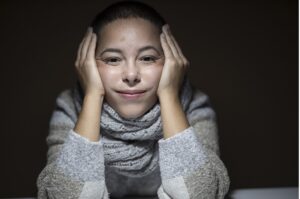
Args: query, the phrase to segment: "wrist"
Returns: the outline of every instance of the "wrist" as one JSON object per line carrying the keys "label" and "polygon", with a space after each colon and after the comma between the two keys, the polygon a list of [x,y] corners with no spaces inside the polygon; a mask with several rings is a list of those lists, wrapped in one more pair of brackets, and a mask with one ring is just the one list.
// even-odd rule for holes
{"label": "wrist", "polygon": [[83,100],[83,104],[89,106],[93,106],[94,108],[92,109],[98,109],[98,104],[100,109],[100,111],[104,100],[104,95],[100,94],[102,93],[96,92],[89,92],[87,93],[86,93]]}
{"label": "wrist", "polygon": [[163,131],[164,137],[165,139],[171,137],[176,134],[183,131],[185,129],[189,127],[189,123],[186,116],[182,105],[179,96],[171,93],[164,93],[164,94],[160,96],[161,118],[162,116],[163,126]]}
{"label": "wrist", "polygon": [[87,90],[86,94],[85,92],[85,97],[92,98],[98,98],[99,99],[104,98],[104,93],[99,90],[94,90],[90,89],[92,90]]}
{"label": "wrist", "polygon": [[161,104],[164,103],[172,103],[170,102],[180,103],[180,101],[178,93],[169,91],[164,91],[166,92],[161,92],[158,96],[159,100]]}

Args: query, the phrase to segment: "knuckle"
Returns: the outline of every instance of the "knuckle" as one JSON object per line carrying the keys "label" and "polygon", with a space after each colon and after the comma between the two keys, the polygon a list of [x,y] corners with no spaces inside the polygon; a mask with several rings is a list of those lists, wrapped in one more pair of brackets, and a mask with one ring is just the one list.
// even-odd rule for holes
{"label": "knuckle", "polygon": [[177,64],[175,60],[173,59],[172,58],[169,62],[169,63],[171,66],[175,66]]}
{"label": "knuckle", "polygon": [[187,67],[188,65],[188,63],[185,59],[184,64],[184,66]]}
{"label": "knuckle", "polygon": [[84,66],[88,66],[90,63],[90,61],[88,60],[84,60],[83,64]]}
{"label": "knuckle", "polygon": [[84,65],[83,61],[79,61],[78,67],[80,68]]}
{"label": "knuckle", "polygon": [[189,66],[189,64],[190,64],[188,60],[184,57],[183,61],[185,66]]}
{"label": "knuckle", "polygon": [[179,66],[183,66],[184,64],[184,63],[180,58],[177,62]]}

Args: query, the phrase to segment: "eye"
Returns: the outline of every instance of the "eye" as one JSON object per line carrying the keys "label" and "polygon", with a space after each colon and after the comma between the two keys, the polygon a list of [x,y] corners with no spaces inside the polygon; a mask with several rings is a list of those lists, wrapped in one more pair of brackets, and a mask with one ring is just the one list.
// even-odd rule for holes
{"label": "eye", "polygon": [[122,60],[120,58],[116,57],[109,57],[111,58],[107,58],[103,60],[106,64],[112,65],[116,65]]}
{"label": "eye", "polygon": [[139,59],[142,60],[140,61],[147,63],[151,63],[156,61],[158,59],[156,57],[152,56],[145,56]]}

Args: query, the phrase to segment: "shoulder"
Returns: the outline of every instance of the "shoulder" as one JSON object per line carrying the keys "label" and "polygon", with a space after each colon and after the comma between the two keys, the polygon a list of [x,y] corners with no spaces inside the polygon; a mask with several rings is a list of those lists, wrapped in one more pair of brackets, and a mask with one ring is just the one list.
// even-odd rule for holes
{"label": "shoulder", "polygon": [[193,95],[193,101],[199,101],[197,102],[202,104],[200,105],[211,105],[210,98],[208,94],[202,90],[200,90],[200,89],[196,87],[192,87]]}
{"label": "shoulder", "polygon": [[73,122],[77,120],[77,112],[76,104],[74,96],[74,89],[70,88],[69,89],[65,89],[59,92],[57,96],[56,97],[55,105],[54,116],[58,114],[60,115],[62,114],[68,116]]}
{"label": "shoulder", "polygon": [[67,89],[60,91],[57,96],[56,99],[56,106],[60,108],[63,108],[70,107],[74,106],[73,97],[73,93],[72,89]]}
{"label": "shoulder", "polygon": [[189,121],[193,124],[199,121],[208,120],[216,120],[216,114],[210,99],[209,95],[205,92],[199,89],[199,88],[194,87],[192,88],[193,92],[192,98],[188,108],[187,114]]}
{"label": "shoulder", "polygon": [[191,104],[193,103],[191,110],[192,110],[189,114],[188,116],[191,126],[193,126],[194,130],[201,141],[206,147],[212,150],[218,154],[220,154],[218,142],[219,137],[218,135],[218,131],[217,118],[216,113],[212,105],[209,95],[206,93],[197,88],[194,88],[193,93],[193,99]]}

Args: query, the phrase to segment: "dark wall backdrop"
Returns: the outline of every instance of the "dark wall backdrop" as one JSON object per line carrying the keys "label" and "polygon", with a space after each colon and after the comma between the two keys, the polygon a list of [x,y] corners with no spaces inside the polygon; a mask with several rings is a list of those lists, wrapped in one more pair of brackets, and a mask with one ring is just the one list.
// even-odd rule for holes
{"label": "dark wall backdrop", "polygon": [[[298,1],[285,1],[255,2],[251,0],[222,3],[189,0],[181,1],[149,1],[148,3],[156,8],[167,20],[184,53],[192,64],[189,72],[192,82],[209,95],[218,117],[221,158],[228,169],[231,180],[231,189],[258,187],[298,186]],[[75,82],[74,62],[78,45],[89,23],[97,12],[113,1],[92,0],[86,1],[73,1],[63,0],[55,2],[51,1],[7,1],[0,2],[0,47],[1,65],[0,70],[1,100],[0,169],[0,197],[36,196],[36,178],[46,163],[47,146],[45,140],[48,133],[48,125],[57,95],[63,90],[72,86]]]}

